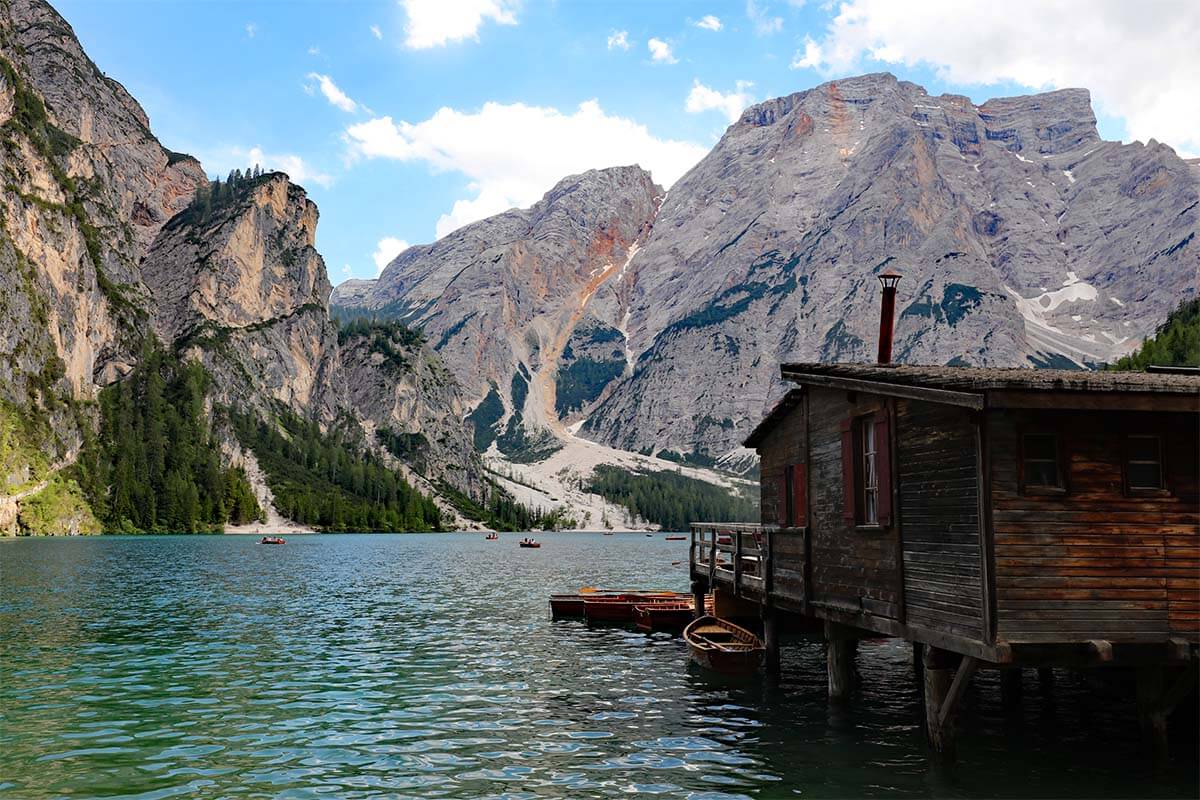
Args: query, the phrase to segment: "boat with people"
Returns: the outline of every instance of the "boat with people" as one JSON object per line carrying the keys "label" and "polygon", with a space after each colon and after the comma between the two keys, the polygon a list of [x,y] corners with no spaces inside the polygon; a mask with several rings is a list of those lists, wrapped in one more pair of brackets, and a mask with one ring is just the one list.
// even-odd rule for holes
{"label": "boat with people", "polygon": [[765,647],[761,639],[751,632],[728,621],[707,614],[693,621],[684,629],[683,636],[688,645],[691,659],[700,666],[718,673],[737,676],[750,674],[758,670],[765,656]]}
{"label": "boat with people", "polygon": [[541,544],[535,540],[527,537],[523,539],[518,543],[521,548],[540,548]]}
{"label": "boat with people", "polygon": [[263,536],[260,540],[259,544],[266,544],[279,545],[287,543],[284,538],[276,536]]}
{"label": "boat with people", "polygon": [[497,532],[493,532],[485,535],[485,540],[492,541],[500,539]]}

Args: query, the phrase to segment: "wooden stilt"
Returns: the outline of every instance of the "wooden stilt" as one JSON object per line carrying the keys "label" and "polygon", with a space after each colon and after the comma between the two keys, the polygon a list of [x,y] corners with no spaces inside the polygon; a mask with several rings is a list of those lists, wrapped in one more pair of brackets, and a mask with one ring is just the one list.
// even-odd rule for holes
{"label": "wooden stilt", "polygon": [[1022,688],[1022,670],[1018,667],[1001,669],[1000,674],[1000,682],[1001,704],[1004,709],[1010,710],[1018,708],[1021,704]]}
{"label": "wooden stilt", "polygon": [[854,662],[857,649],[857,639],[850,635],[838,625],[826,621],[825,632],[827,647],[828,692],[831,701],[840,703],[847,701],[853,688],[854,674]]}
{"label": "wooden stilt", "polygon": [[774,679],[779,677],[780,670],[779,636],[777,612],[769,604],[763,604],[762,609],[763,639],[766,650],[765,667],[767,677]]}
{"label": "wooden stilt", "polygon": [[1168,740],[1167,731],[1167,716],[1170,710],[1164,707],[1164,669],[1158,665],[1139,668],[1137,676],[1137,695],[1138,713],[1144,739],[1157,763],[1166,761]]}
{"label": "wooden stilt", "polygon": [[[954,655],[938,648],[926,647],[924,651],[924,694],[926,717],[926,730],[933,751],[940,756],[949,759],[954,758],[954,719],[952,714],[954,703],[961,694],[969,677],[966,673],[955,676]],[[974,669],[974,663],[972,659],[969,665],[964,661],[960,668]]]}
{"label": "wooden stilt", "polygon": [[924,691],[924,672],[923,651],[924,645],[919,642],[912,642],[912,656],[913,672],[918,694],[923,697]]}
{"label": "wooden stilt", "polygon": [[694,606],[694,618],[699,618],[705,615],[705,600],[707,588],[703,582],[698,580],[693,580],[691,584],[691,589]]}

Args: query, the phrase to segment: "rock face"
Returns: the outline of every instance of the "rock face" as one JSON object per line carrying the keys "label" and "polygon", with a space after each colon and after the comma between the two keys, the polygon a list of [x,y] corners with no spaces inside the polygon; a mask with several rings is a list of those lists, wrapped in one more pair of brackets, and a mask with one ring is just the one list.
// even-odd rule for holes
{"label": "rock face", "polygon": [[34,0],[6,0],[0,4],[0,165],[6,189],[0,195],[0,384],[0,400],[19,410],[28,419],[29,446],[69,460],[78,448],[87,414],[72,412],[73,401],[93,399],[98,386],[126,372],[138,349],[127,332],[143,320],[145,292],[137,270],[146,248],[166,220],[187,204],[196,186],[206,180],[196,160],[166,151],[148,131],[146,114],[119,84],[103,76],[81,49],[69,25],[47,4]]}
{"label": "rock face", "polygon": [[282,173],[269,173],[250,182],[235,198],[203,220],[193,213],[180,214],[167,224],[149,250],[142,267],[143,280],[151,293],[155,330],[161,340],[200,359],[215,377],[216,399],[226,405],[253,407],[270,414],[272,402],[279,402],[297,414],[330,422],[345,404],[344,385],[335,377],[339,367],[336,327],[328,318],[327,298],[331,289],[323,260],[314,247],[318,212],[314,203]]}
{"label": "rock face", "polygon": [[[352,281],[336,289],[331,302],[348,313],[363,312],[392,318],[420,327],[475,403],[494,392],[505,414],[534,430],[558,424],[559,414],[555,412],[559,360],[577,329],[600,329],[624,342],[623,323],[629,290],[623,271],[640,243],[645,240],[664,193],[640,167],[617,167],[565,178],[530,209],[513,210],[460,229],[431,245],[409,248],[389,264],[376,282]],[[524,439],[514,426],[507,441]]]}

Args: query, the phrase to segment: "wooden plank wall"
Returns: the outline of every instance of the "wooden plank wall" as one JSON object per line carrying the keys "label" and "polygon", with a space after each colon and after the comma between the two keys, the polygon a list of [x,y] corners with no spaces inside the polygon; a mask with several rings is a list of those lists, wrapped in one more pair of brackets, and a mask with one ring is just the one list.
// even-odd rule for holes
{"label": "wooden plank wall", "polygon": [[967,409],[919,401],[898,400],[896,406],[897,473],[899,480],[900,521],[902,525],[903,569],[906,617],[909,624],[978,639],[984,639],[978,468],[975,422]]}
{"label": "wooden plank wall", "polygon": [[[784,468],[789,465],[806,463],[806,431],[803,401],[771,430],[770,435],[759,445],[760,467],[761,523],[765,526],[777,526],[782,516]],[[804,537],[800,531],[778,530],[773,537],[772,570],[773,594],[799,605],[804,599],[805,559]]]}
{"label": "wooden plank wall", "polygon": [[[1013,641],[1161,641],[1173,635],[1200,641],[1200,493],[1197,477],[1199,431],[1197,414],[1173,413],[1009,410],[988,412],[988,447],[991,463],[998,636]],[[1028,496],[1019,491],[1019,432],[1031,427],[1058,432],[1065,457],[1066,494],[1050,496]],[[1166,446],[1165,472],[1169,491],[1161,496],[1127,496],[1123,479],[1125,436],[1132,433],[1162,433]]]}
{"label": "wooden plank wall", "polygon": [[812,600],[889,619],[899,619],[897,536],[895,528],[871,529],[857,527],[843,518],[841,424],[848,416],[868,413],[883,408],[886,402],[883,397],[810,386],[808,397],[810,446],[809,451],[810,516]]}
{"label": "wooden plank wall", "polygon": [[758,448],[760,459],[760,522],[766,526],[777,526],[780,522],[785,501],[782,490],[785,466],[804,462],[806,457],[805,426],[802,401],[774,427]]}

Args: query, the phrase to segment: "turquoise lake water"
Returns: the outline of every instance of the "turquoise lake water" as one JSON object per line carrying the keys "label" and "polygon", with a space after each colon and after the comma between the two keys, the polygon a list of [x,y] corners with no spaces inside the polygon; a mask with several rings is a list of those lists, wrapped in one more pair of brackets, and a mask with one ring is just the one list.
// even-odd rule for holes
{"label": "turquoise lake water", "polygon": [[847,708],[831,708],[825,700],[824,654],[819,640],[784,638],[782,683],[730,685],[693,670],[680,639],[549,620],[547,594],[592,585],[687,589],[687,543],[635,535],[541,534],[542,550],[518,549],[518,533],[487,543],[481,534],[293,536],[280,548],[235,536],[0,540],[0,797],[561,798],[650,796],[667,798],[794,797],[1198,797],[1195,734],[1173,738],[1173,759],[1165,771],[1153,772],[1142,754],[1130,694],[1111,697],[1066,673],[1057,673],[1053,692],[1043,692],[1033,674],[1026,675],[1022,708],[1002,711],[995,677],[982,672],[967,694],[958,764],[953,768],[931,767],[921,730],[921,712],[906,646],[886,641],[861,643],[858,661],[863,686]]}

